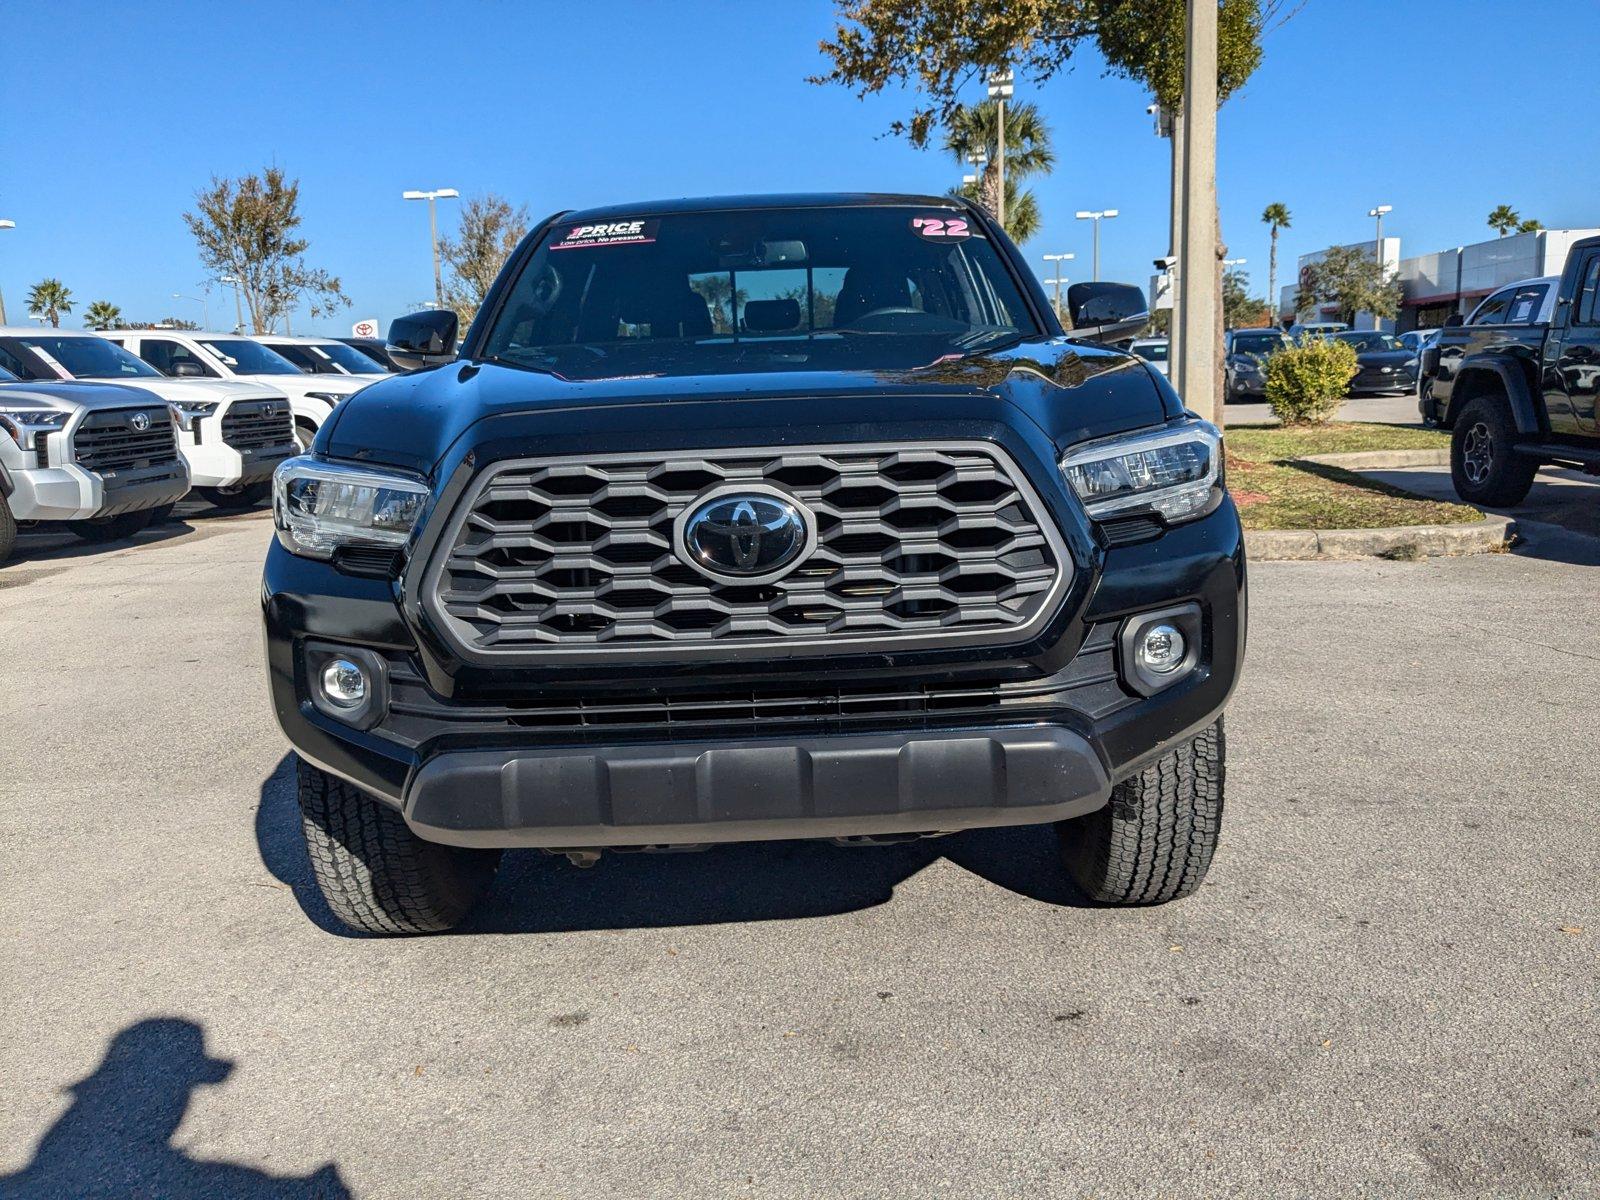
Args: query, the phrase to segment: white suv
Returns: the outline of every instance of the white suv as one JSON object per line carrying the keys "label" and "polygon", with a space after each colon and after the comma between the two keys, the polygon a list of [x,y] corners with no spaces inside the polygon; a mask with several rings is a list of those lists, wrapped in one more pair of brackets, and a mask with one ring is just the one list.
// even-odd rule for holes
{"label": "white suv", "polygon": [[256,335],[254,339],[288,360],[305,374],[354,377],[368,384],[393,373],[389,369],[355,348],[332,338],[280,335]]}
{"label": "white suv", "polygon": [[336,376],[309,376],[271,349],[246,335],[161,329],[103,331],[99,336],[119,343],[167,377],[238,381],[267,386],[286,394],[292,404],[296,440],[302,449],[308,447],[316,432],[339,402],[373,381],[374,377]]}
{"label": "white suv", "polygon": [[178,430],[178,444],[194,488],[218,507],[247,507],[260,503],[269,493],[272,473],[278,463],[298,452],[288,399],[283,392],[260,384],[196,378],[167,378],[120,346],[91,332],[32,327],[0,328],[0,366],[24,381],[78,380],[124,384],[158,396],[167,404]]}

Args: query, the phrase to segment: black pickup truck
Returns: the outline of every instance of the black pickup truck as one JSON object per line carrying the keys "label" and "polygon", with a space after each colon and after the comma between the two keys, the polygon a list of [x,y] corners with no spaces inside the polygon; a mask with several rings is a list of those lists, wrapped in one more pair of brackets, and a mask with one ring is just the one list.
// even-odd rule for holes
{"label": "black pickup truck", "polygon": [[394,322],[389,347],[410,373],[380,381],[339,405],[306,454],[279,468],[262,598],[275,715],[296,749],[303,828],[316,878],[333,911],[353,928],[390,933],[448,929],[484,894],[503,848],[535,847],[589,866],[605,850],[692,848],[733,841],[812,837],[867,844],[990,826],[1053,824],[1067,872],[1100,903],[1155,904],[1191,893],[1207,872],[1224,807],[1222,713],[1244,654],[1245,564],[1239,518],[1223,484],[1219,431],[1187,411],[1159,371],[1102,343],[1133,336],[1149,318],[1139,289],[1105,282],[1073,285],[1069,339],[1021,255],[983,211],[958,199],[911,196],[810,195],[635,204],[559,215],[538,226],[512,256],[458,351],[453,313],[418,313]]}
{"label": "black pickup truck", "polygon": [[1540,280],[1490,296],[1466,322],[1453,316],[1434,346],[1425,353],[1419,407],[1424,419],[1452,430],[1451,474],[1458,494],[1468,502],[1493,506],[1516,505],[1527,495],[1540,465],[1563,465],[1600,475],[1600,424],[1597,420],[1597,397],[1600,393],[1600,237],[1577,241],[1569,251],[1548,323],[1538,319],[1549,283]]}

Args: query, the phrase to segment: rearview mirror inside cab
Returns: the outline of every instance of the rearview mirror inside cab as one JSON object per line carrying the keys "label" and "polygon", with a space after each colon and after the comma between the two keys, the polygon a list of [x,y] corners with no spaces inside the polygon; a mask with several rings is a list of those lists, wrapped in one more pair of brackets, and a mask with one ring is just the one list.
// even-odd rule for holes
{"label": "rearview mirror inside cab", "polygon": [[459,323],[456,313],[449,310],[425,310],[397,318],[391,324],[386,346],[391,357],[405,370],[416,370],[444,364],[454,359]]}
{"label": "rearview mirror inside cab", "polygon": [[1146,299],[1140,288],[1128,284],[1095,281],[1073,284],[1067,290],[1067,307],[1073,327],[1072,336],[1102,342],[1110,342],[1134,337],[1148,325],[1150,316]]}

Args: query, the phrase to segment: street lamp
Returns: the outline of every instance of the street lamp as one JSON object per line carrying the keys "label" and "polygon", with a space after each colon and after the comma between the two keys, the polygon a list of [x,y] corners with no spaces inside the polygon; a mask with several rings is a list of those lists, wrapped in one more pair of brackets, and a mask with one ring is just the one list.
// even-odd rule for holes
{"label": "street lamp", "polygon": [[1003,231],[1005,224],[1005,129],[1004,125],[1005,103],[1013,94],[1013,72],[1008,69],[1003,68],[993,71],[988,78],[987,95],[997,103],[996,141],[997,145],[997,174],[996,219]]}
{"label": "street lamp", "polygon": [[1042,256],[1044,260],[1057,264],[1055,270],[1057,278],[1046,282],[1055,284],[1055,305],[1058,319],[1062,311],[1060,285],[1069,281],[1061,276],[1061,270],[1060,263],[1074,259],[1076,254],[1068,253],[1060,253],[1056,254],[1046,254]]}
{"label": "street lamp", "polygon": [[438,247],[436,213],[436,199],[459,197],[459,192],[452,188],[431,190],[408,190],[403,192],[403,200],[427,200],[429,208],[430,232],[436,292],[436,305],[440,308],[444,308],[444,301]]}
{"label": "street lamp", "polygon": [[[4,304],[3,291],[0,291],[0,326],[4,326],[7,322]],[[0,219],[0,229],[15,229],[15,222],[8,219]]]}
{"label": "street lamp", "polygon": [[1375,260],[1381,269],[1383,265],[1383,239],[1382,228],[1384,215],[1393,211],[1391,205],[1379,205],[1369,210],[1368,216],[1376,220]]}
{"label": "street lamp", "polygon": [[1093,279],[1098,281],[1100,272],[1100,223],[1102,219],[1114,219],[1120,214],[1115,208],[1097,211],[1080,210],[1075,213],[1076,219],[1088,219],[1094,221],[1093,252]]}
{"label": "street lamp", "polygon": [[208,297],[204,299],[192,297],[177,293],[173,293],[171,298],[201,303],[203,308],[204,325],[201,327],[207,330],[210,330],[209,311],[209,302]]}
{"label": "street lamp", "polygon": [[966,159],[972,166],[974,173],[963,176],[963,183],[979,185],[979,199],[982,200],[981,181],[988,161],[986,155],[978,150],[967,154]]}
{"label": "street lamp", "polygon": [[218,279],[219,283],[232,286],[235,293],[236,307],[236,320],[235,333],[243,333],[243,325],[241,292],[242,282],[235,276],[223,276]]}
{"label": "street lamp", "polygon": [[1229,267],[1239,265],[1243,265],[1247,263],[1247,259],[1243,258],[1237,258],[1233,259],[1222,259],[1223,267]]}

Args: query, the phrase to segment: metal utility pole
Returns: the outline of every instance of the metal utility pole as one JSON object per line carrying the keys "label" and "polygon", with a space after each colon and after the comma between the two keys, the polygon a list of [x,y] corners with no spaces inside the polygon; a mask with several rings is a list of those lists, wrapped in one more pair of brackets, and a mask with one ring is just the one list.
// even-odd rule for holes
{"label": "metal utility pole", "polygon": [[1381,269],[1384,261],[1383,250],[1383,218],[1385,214],[1392,212],[1392,205],[1379,205],[1369,210],[1368,216],[1376,219],[1375,260]]}
{"label": "metal utility pole", "polygon": [[1215,0],[1187,0],[1183,149],[1183,236],[1180,256],[1180,357],[1177,362],[1178,389],[1188,407],[1210,421],[1216,414],[1217,355],[1215,331],[1218,312],[1216,197],[1217,31],[1218,8]]}
{"label": "metal utility pole", "polygon": [[1075,214],[1077,219],[1093,219],[1093,273],[1092,278],[1097,282],[1100,277],[1100,223],[1102,219],[1114,219],[1120,214],[1116,208],[1097,211],[1080,210]]}
{"label": "metal utility pole", "polygon": [[1061,263],[1073,260],[1076,255],[1072,253],[1043,254],[1044,260],[1049,261],[1055,264],[1056,279],[1044,281],[1055,284],[1055,307],[1059,319],[1063,313],[1060,286],[1069,281],[1061,276]]}
{"label": "metal utility pole", "polygon": [[441,268],[438,247],[436,208],[437,199],[459,197],[459,191],[451,188],[424,191],[420,190],[408,190],[403,193],[403,200],[427,200],[429,211],[430,233],[436,296],[436,307],[444,308]]}
{"label": "metal utility pole", "polygon": [[1003,230],[1006,222],[1005,205],[1005,101],[1012,96],[1014,76],[1011,70],[1003,68],[992,72],[988,81],[988,96],[997,102],[997,122],[996,126],[997,142],[996,160],[997,174],[997,188],[995,218]]}
{"label": "metal utility pole", "polygon": [[[7,324],[6,314],[4,305],[3,290],[0,290],[0,326]],[[15,222],[8,219],[0,219],[0,229],[15,229]]]}
{"label": "metal utility pole", "polygon": [[227,285],[232,285],[235,294],[236,306],[236,322],[235,333],[244,333],[244,325],[242,313],[241,282],[236,276],[224,276],[219,278],[218,282]]}

